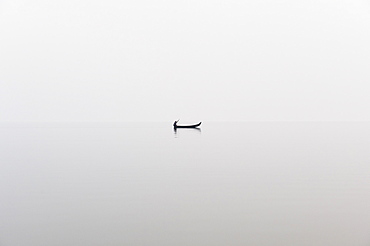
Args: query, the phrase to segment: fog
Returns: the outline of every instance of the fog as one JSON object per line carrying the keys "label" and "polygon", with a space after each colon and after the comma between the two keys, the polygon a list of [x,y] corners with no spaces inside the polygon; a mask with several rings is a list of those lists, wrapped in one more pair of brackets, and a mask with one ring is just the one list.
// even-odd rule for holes
{"label": "fog", "polygon": [[171,121],[178,118],[190,120],[214,121],[236,120],[370,120],[369,100],[370,88],[370,5],[368,1],[348,0],[295,1],[291,0],[273,1],[212,1],[208,0],[170,1],[160,0],[93,1],[0,0],[0,121]]}

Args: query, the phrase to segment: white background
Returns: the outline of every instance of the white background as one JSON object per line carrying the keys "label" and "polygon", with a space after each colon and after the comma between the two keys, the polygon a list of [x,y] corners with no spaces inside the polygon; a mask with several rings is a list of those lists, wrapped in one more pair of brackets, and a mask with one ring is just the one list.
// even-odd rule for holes
{"label": "white background", "polygon": [[0,0],[0,121],[171,121],[178,118],[187,120],[370,120],[370,2],[358,0],[332,0],[296,1],[292,0],[236,1],[195,0],[181,1],[150,0],[121,1],[71,0],[57,1],[35,0]]}

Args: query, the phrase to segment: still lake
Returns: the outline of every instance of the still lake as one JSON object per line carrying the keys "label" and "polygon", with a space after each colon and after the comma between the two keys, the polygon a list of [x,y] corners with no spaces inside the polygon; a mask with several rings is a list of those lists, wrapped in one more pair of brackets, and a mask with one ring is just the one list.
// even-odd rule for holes
{"label": "still lake", "polygon": [[274,246],[301,245],[330,246],[369,246],[370,240],[370,122],[287,122],[203,123],[201,129],[179,129],[174,133],[172,122],[158,123],[1,123],[0,131],[0,246],[111,246],[125,245],[134,246],[216,246],[237,245]]}

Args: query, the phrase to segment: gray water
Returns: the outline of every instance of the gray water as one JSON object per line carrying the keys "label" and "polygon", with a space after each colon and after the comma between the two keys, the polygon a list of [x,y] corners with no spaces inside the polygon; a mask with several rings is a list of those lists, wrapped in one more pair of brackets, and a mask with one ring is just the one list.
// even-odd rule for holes
{"label": "gray water", "polygon": [[1,124],[0,131],[0,246],[125,245],[136,246],[152,245],[165,246],[262,245],[369,246],[370,240],[370,122],[252,122],[248,123],[203,123],[201,130],[183,129],[174,132],[170,123],[87,123],[63,124],[37,123]]}

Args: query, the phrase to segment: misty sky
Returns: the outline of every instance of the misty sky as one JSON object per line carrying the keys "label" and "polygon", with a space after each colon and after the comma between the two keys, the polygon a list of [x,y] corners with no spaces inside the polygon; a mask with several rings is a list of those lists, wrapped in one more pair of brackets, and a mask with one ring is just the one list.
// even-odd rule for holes
{"label": "misty sky", "polygon": [[0,0],[0,121],[171,121],[180,117],[183,121],[240,120],[370,120],[370,1],[360,0],[318,0],[308,1],[286,0],[236,1],[196,0],[125,0],[78,0],[49,1],[43,0]]}

